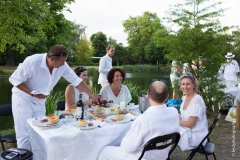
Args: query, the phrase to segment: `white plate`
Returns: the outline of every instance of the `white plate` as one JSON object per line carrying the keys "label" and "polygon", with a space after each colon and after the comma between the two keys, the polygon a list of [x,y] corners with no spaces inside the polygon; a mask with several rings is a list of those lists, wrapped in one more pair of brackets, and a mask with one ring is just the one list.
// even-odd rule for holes
{"label": "white plate", "polygon": [[40,120],[38,119],[36,119],[32,121],[32,124],[36,126],[43,127],[50,127],[57,126],[61,124],[61,121],[56,122],[58,123],[52,124],[49,122],[40,122]]}
{"label": "white plate", "polygon": [[110,115],[112,116],[108,116],[105,120],[108,122],[115,123],[119,124],[117,123],[123,123],[131,121],[131,118],[127,116],[124,116],[123,120],[119,121],[118,120],[115,122],[114,122],[110,119],[116,119],[115,115]]}
{"label": "white plate", "polygon": [[139,105],[136,105],[130,106],[128,104],[126,109],[128,110],[131,109],[135,109],[139,108]]}
{"label": "white plate", "polygon": [[73,125],[73,126],[81,129],[82,130],[94,129],[95,128],[99,126],[97,125],[101,124],[97,121],[88,121],[89,124],[90,122],[93,123],[93,126],[89,126],[87,125],[84,127],[80,127],[78,121],[74,121],[76,122],[72,122],[71,125]]}

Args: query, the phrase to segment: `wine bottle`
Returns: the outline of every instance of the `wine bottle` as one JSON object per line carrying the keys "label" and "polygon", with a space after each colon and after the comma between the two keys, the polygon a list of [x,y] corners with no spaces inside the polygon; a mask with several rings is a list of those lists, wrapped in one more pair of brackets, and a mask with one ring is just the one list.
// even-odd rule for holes
{"label": "wine bottle", "polygon": [[81,119],[84,119],[84,104],[82,100],[82,93],[80,93],[79,96],[79,101],[77,103],[77,107],[82,108],[79,110],[83,110],[82,111]]}
{"label": "wine bottle", "polygon": [[141,97],[142,97],[142,95],[139,88],[137,88],[138,96]]}

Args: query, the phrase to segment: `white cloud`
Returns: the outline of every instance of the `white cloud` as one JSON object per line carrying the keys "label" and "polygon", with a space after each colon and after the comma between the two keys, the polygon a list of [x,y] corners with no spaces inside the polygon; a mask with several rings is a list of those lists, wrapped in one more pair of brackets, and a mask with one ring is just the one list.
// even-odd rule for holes
{"label": "white cloud", "polygon": [[[184,0],[163,0],[165,1],[159,0],[76,0],[76,3],[71,4],[70,7],[72,13],[64,12],[66,18],[72,21],[75,21],[87,27],[86,32],[89,38],[93,34],[100,31],[107,35],[107,37],[111,37],[117,40],[118,43],[122,43],[126,46],[127,44],[126,39],[127,35],[124,30],[122,23],[123,21],[128,19],[130,15],[134,17],[142,15],[146,11],[155,12],[160,19],[167,15],[164,12],[169,10],[169,6],[175,4],[184,2]],[[234,0],[223,0],[223,4],[222,7],[230,9],[225,12],[226,16],[220,18],[222,25],[240,25],[240,20],[238,16],[240,11],[239,7],[240,5],[240,1]],[[217,2],[217,0],[210,0],[214,2]]]}

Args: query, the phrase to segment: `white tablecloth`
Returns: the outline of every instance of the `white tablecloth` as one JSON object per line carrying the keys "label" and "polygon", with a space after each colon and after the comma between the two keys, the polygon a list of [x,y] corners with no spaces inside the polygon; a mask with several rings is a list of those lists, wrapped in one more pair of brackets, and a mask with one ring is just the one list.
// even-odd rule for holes
{"label": "white tablecloth", "polygon": [[[87,130],[79,130],[79,132],[74,138],[68,139],[62,137],[58,135],[53,130],[58,128],[41,129],[37,126],[32,125],[33,118],[27,120],[28,125],[29,124],[31,132],[31,141],[32,149],[34,156],[34,160],[62,160],[68,158],[71,160],[96,160],[100,152],[105,146],[110,145],[115,146],[119,145],[122,139],[130,128],[132,123],[132,121],[124,123],[118,124],[114,124],[106,123],[100,128],[98,127],[93,129]],[[66,126],[73,127],[69,124],[60,126],[61,127],[68,127]]]}

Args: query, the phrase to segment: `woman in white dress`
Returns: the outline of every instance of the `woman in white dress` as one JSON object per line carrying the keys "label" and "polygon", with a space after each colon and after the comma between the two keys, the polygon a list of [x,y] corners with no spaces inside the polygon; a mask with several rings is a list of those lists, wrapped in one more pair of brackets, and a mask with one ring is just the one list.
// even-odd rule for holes
{"label": "woman in white dress", "polygon": [[109,84],[103,87],[100,91],[100,95],[107,100],[113,100],[113,103],[119,105],[121,101],[125,101],[127,105],[132,99],[132,97],[128,88],[124,85],[122,83],[124,80],[126,76],[125,71],[119,68],[114,68],[110,70],[107,76],[107,81],[108,79]]}
{"label": "woman in white dress", "polygon": [[[82,100],[84,103],[84,110],[88,109],[90,104],[91,106],[92,104],[92,99],[84,92],[83,92],[74,86],[75,85],[70,84],[66,87],[65,94],[65,99],[66,103],[65,105],[65,109],[76,109],[77,105],[77,103],[79,100],[79,94],[82,93]],[[83,67],[79,67],[75,68],[74,72],[86,83],[88,78],[88,73],[87,68]],[[91,91],[91,88],[92,87],[88,86],[90,89]]]}
{"label": "woman in white dress", "polygon": [[185,150],[189,150],[197,147],[204,137],[207,135],[208,131],[208,123],[206,115],[206,107],[204,102],[201,96],[197,94],[198,90],[198,82],[196,78],[190,73],[184,73],[180,78],[180,87],[182,91],[185,96],[183,97],[183,101],[180,108],[181,117],[180,118],[180,123],[181,129],[186,130],[188,134],[188,146]]}

